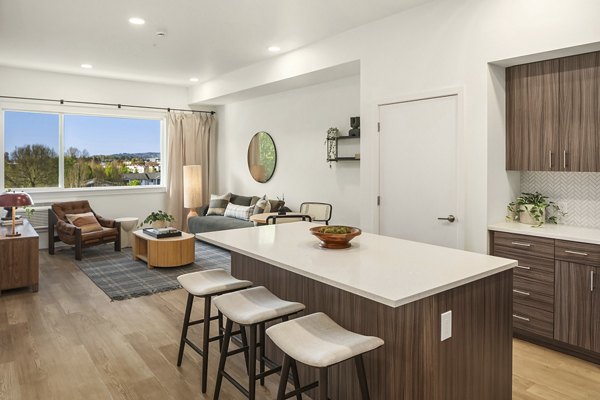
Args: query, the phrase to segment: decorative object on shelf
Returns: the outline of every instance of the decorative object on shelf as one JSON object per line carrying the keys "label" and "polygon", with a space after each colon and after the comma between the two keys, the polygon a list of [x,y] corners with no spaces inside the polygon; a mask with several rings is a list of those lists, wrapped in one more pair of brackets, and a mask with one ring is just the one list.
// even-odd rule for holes
{"label": "decorative object on shelf", "polygon": [[343,249],[351,246],[350,241],[355,237],[361,234],[362,232],[359,228],[344,226],[339,226],[334,225],[330,226],[322,226],[310,228],[310,232],[320,240],[320,247],[330,249]]}
{"label": "decorative object on shelf", "polygon": [[352,129],[350,129],[348,135],[352,137],[360,137],[360,118],[361,117],[357,116],[355,117],[351,117],[350,120],[350,125]]}
{"label": "decorative object on shelf", "polygon": [[331,168],[331,162],[336,160],[337,156],[337,138],[340,132],[338,128],[332,127],[327,130],[327,136],[325,142],[327,146],[327,160]]}
{"label": "decorative object on shelf", "polygon": [[560,208],[556,203],[546,200],[549,198],[538,192],[534,193],[523,193],[517,197],[515,201],[508,204],[507,209],[508,211],[507,220],[516,221],[537,227],[541,227],[546,221],[557,225],[559,219],[566,214]]}
{"label": "decorative object on shelf", "polygon": [[8,191],[0,195],[0,207],[11,207],[12,225],[12,232],[5,235],[8,237],[14,237],[22,235],[15,231],[15,220],[16,208],[21,207],[30,206],[34,204],[30,196],[24,192],[20,192]]}
{"label": "decorative object on shelf", "polygon": [[249,171],[254,180],[261,183],[266,183],[272,178],[277,164],[277,152],[273,138],[266,132],[262,131],[255,134],[252,138],[248,146],[247,159]]}
{"label": "decorative object on shelf", "polygon": [[161,210],[156,211],[158,212],[153,212],[149,214],[143,222],[143,224],[151,224],[153,228],[158,229],[167,227],[169,223],[174,221],[174,217],[171,215]]}
{"label": "decorative object on shelf", "polygon": [[[202,167],[199,165],[187,165],[183,167],[184,200],[184,208],[188,208],[189,212],[187,216],[187,220],[198,215],[196,209],[197,208],[202,206]],[[187,227],[187,222],[185,226]]]}

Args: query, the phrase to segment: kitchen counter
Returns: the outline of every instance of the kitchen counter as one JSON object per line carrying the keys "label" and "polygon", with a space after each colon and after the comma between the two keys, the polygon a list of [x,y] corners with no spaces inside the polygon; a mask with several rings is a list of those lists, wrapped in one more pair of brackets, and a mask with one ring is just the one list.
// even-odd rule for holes
{"label": "kitchen counter", "polygon": [[526,235],[571,241],[594,244],[600,244],[600,229],[596,229],[556,224],[550,224],[546,223],[540,227],[534,227],[528,224],[524,224],[516,222],[501,222],[488,225],[488,230],[510,233]]}
{"label": "kitchen counter", "polygon": [[[197,234],[199,239],[231,250],[231,274],[237,278],[249,280],[256,286],[262,285],[281,298],[302,303],[307,307],[302,314],[324,312],[346,329],[362,334],[380,337],[386,342],[382,347],[363,356],[372,400],[463,400],[467,399],[510,400],[512,395],[512,294],[513,271],[516,261],[366,233],[354,238],[349,249],[333,250],[319,248],[318,239],[309,233],[309,228],[317,225],[305,222],[292,223]],[[330,398],[360,400],[360,394],[355,371],[350,362],[330,367]],[[298,364],[298,370],[301,382],[311,382],[319,378],[317,369]],[[273,360],[281,360],[281,353],[268,341],[265,354]],[[442,334],[442,314],[451,326],[451,331],[444,329],[449,338]]]}
{"label": "kitchen counter", "polygon": [[216,245],[254,258],[307,277],[393,307],[397,307],[483,278],[512,268],[516,265],[516,261],[448,248],[367,233],[363,233],[351,242],[352,247],[340,250],[320,249],[317,239],[309,233],[309,227],[318,225],[305,222],[293,223],[197,234],[197,238]]}

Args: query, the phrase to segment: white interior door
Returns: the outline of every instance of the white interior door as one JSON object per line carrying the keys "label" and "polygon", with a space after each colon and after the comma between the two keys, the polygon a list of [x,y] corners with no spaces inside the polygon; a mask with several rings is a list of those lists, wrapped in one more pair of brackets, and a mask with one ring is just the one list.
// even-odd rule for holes
{"label": "white interior door", "polygon": [[458,95],[445,96],[383,105],[379,107],[380,119],[379,151],[380,157],[379,174],[380,178],[379,185],[380,197],[379,220],[380,234],[390,236],[454,248],[464,248],[459,198],[458,159],[457,155],[458,147]]}

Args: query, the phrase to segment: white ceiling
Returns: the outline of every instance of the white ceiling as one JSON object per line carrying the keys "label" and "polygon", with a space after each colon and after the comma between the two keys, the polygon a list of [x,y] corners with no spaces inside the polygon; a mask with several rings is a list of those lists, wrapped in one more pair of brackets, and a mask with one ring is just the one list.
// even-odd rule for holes
{"label": "white ceiling", "polygon": [[[281,53],[295,49],[430,0],[161,0],[0,0],[0,65],[13,66],[88,75],[185,85],[191,85],[188,78],[196,77],[202,82],[222,74],[276,56],[266,50],[269,45],[281,46]],[[142,26],[132,26],[127,20],[133,16],[144,18],[147,23]],[[80,66],[83,62],[94,65],[93,70],[83,70]],[[155,35],[158,30],[167,31],[167,37],[160,38]]]}

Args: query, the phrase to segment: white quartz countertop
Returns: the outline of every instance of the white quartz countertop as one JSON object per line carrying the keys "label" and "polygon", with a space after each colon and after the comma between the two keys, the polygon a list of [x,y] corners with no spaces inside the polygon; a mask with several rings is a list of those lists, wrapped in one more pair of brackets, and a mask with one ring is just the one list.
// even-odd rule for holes
{"label": "white quartz countertop", "polygon": [[600,244],[600,229],[584,228],[580,227],[556,224],[550,224],[546,223],[540,227],[534,227],[530,225],[516,222],[503,222],[489,225],[488,230],[496,231],[534,236],[572,241],[594,244]]}
{"label": "white quartz countertop", "polygon": [[517,261],[507,259],[366,233],[354,238],[349,249],[333,250],[320,248],[316,237],[310,234],[309,228],[318,225],[306,222],[287,223],[197,234],[197,238],[207,242],[256,259],[392,307],[397,307],[483,278],[517,266]]}

